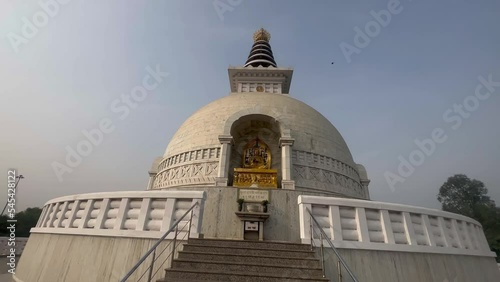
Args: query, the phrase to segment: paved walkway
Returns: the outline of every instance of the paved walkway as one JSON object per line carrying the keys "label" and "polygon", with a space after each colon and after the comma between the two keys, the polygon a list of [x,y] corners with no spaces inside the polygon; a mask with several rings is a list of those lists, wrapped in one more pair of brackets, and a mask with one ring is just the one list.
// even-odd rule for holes
{"label": "paved walkway", "polygon": [[0,282],[13,282],[14,280],[12,279],[12,275],[8,273],[6,274],[0,274]]}
{"label": "paved walkway", "polygon": [[7,261],[8,261],[6,257],[0,257],[0,282],[10,282],[15,281],[12,279],[12,275],[9,273],[8,272],[9,267],[7,265]]}

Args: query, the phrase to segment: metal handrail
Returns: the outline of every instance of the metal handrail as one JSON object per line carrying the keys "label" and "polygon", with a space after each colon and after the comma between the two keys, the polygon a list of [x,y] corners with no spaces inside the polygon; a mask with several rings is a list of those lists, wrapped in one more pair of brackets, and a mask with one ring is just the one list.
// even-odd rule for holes
{"label": "metal handrail", "polygon": [[[177,235],[178,226],[182,219],[198,205],[198,202],[197,202],[191,206],[181,217],[174,222],[174,223],[158,241],[149,249],[134,266],[120,281],[121,282],[125,282],[139,267],[147,258],[150,254],[156,251],[156,249],[165,238],[175,229],[176,233],[174,237],[174,249],[172,250],[175,250],[175,243]],[[192,223],[192,221],[189,226],[189,228],[188,232],[190,232],[190,228]],[[149,282],[151,278],[152,277],[149,277]],[[153,257],[153,263],[155,259]],[[189,239],[189,235],[188,233],[188,237]],[[153,266],[151,266],[152,270]],[[173,256],[172,259],[173,261]]]}
{"label": "metal handrail", "polygon": [[[336,248],[333,244],[331,240],[327,235],[321,226],[313,215],[310,209],[306,207],[306,209],[314,223],[316,224],[319,230],[321,235],[322,235],[321,242],[322,243],[324,237],[330,246],[339,260],[339,261],[344,267],[347,271],[349,275],[355,282],[359,282],[358,280],[349,267]],[[311,242],[315,239],[311,236]],[[312,223],[311,226],[312,228]],[[324,267],[323,270],[324,272]]]}

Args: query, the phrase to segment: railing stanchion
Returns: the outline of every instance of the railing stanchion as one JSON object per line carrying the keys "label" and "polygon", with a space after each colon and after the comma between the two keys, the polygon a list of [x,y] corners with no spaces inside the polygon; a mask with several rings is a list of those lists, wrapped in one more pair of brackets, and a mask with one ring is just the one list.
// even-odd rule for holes
{"label": "railing stanchion", "polygon": [[338,261],[337,262],[338,276],[339,282],[342,282],[342,270],[341,263],[342,262]]}
{"label": "railing stanchion", "polygon": [[149,271],[148,278],[148,282],[151,282],[153,269],[154,268],[154,264],[156,255],[156,250],[155,248],[152,255],[152,259]]}
{"label": "railing stanchion", "polygon": [[178,224],[175,229],[174,237],[173,241],[173,245],[170,260],[171,258],[170,267],[171,269],[172,267],[175,254],[176,245],[178,229]]}
{"label": "railing stanchion", "polygon": [[323,241],[323,235],[324,234],[320,233],[320,237],[321,251],[321,262],[322,272],[323,278],[325,277],[325,273],[324,258]]}
{"label": "railing stanchion", "polygon": [[310,236],[311,244],[310,242],[311,246],[311,251],[313,251],[313,226],[312,215],[310,215]]}
{"label": "railing stanchion", "polygon": [[193,214],[193,210],[191,210],[190,220],[189,221],[188,234],[187,236],[189,240],[191,233],[190,233],[192,222]]}

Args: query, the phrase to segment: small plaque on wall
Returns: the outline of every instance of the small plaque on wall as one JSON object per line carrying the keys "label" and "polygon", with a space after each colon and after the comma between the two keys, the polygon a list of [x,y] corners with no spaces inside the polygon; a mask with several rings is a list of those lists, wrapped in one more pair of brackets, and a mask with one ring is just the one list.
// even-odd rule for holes
{"label": "small plaque on wall", "polygon": [[259,222],[255,222],[245,221],[245,231],[258,231],[258,228]]}
{"label": "small plaque on wall", "polygon": [[259,203],[265,200],[269,201],[269,191],[265,190],[251,189],[240,189],[238,198],[244,199],[246,203],[247,202],[259,202]]}

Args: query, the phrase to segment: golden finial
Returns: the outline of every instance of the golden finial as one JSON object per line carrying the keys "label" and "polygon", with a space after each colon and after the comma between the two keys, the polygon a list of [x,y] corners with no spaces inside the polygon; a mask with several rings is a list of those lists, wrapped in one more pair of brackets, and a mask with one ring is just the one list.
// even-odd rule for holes
{"label": "golden finial", "polygon": [[269,42],[271,38],[271,37],[270,33],[263,28],[258,29],[253,35],[254,42],[256,42],[260,40],[265,40],[263,41]]}

